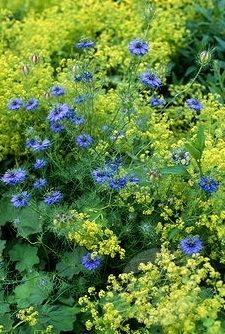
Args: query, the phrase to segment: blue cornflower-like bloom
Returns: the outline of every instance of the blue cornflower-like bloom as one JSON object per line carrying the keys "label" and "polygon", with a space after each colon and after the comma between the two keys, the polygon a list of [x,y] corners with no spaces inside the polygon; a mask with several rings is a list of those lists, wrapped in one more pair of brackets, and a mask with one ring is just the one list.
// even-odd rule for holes
{"label": "blue cornflower-like bloom", "polygon": [[86,148],[90,147],[93,143],[94,141],[92,137],[88,134],[81,134],[79,135],[75,138],[75,140],[76,144],[81,148]]}
{"label": "blue cornflower-like bloom", "polygon": [[140,183],[140,179],[138,177],[134,176],[128,176],[127,179],[127,181],[131,183],[138,184]]}
{"label": "blue cornflower-like bloom", "polygon": [[10,100],[7,106],[9,110],[18,110],[22,108],[23,106],[23,101],[21,99],[17,98],[14,98]]}
{"label": "blue cornflower-like bloom", "polygon": [[192,98],[191,99],[187,99],[186,102],[188,106],[188,107],[196,111],[201,111],[203,109],[203,105],[196,99]]}
{"label": "blue cornflower-like bloom", "polygon": [[87,71],[83,72],[82,74],[76,75],[74,79],[76,80],[74,81],[88,83],[92,82],[93,78],[93,76],[91,72]]}
{"label": "blue cornflower-like bloom", "polygon": [[119,190],[123,189],[126,185],[128,181],[127,178],[128,177],[118,177],[120,178],[116,178],[109,180],[109,184],[108,182],[110,188],[114,190]]}
{"label": "blue cornflower-like bloom", "polygon": [[52,132],[57,133],[61,132],[65,130],[65,126],[62,124],[55,122],[51,122],[50,125],[50,129]]}
{"label": "blue cornflower-like bloom", "polygon": [[50,205],[56,204],[60,202],[62,200],[63,196],[61,192],[59,191],[52,191],[52,192],[45,196],[43,200],[45,204]]}
{"label": "blue cornflower-like bloom", "polygon": [[76,104],[80,104],[84,102],[85,102],[90,99],[90,95],[88,94],[82,94],[84,95],[80,95],[75,98],[74,101]]}
{"label": "blue cornflower-like bloom", "polygon": [[81,125],[85,123],[85,118],[81,116],[76,115],[76,116],[70,119],[71,122],[76,125]]}
{"label": "blue cornflower-like bloom", "polygon": [[47,118],[50,122],[57,122],[61,121],[67,117],[70,112],[70,109],[68,105],[66,104],[58,104],[52,109],[51,109],[49,114]]}
{"label": "blue cornflower-like bloom", "polygon": [[77,43],[75,45],[76,48],[81,49],[89,49],[95,46],[95,42],[92,41],[87,39],[82,39],[84,40],[81,40]]}
{"label": "blue cornflower-like bloom", "polygon": [[27,176],[27,171],[21,168],[17,168],[19,169],[15,169],[7,171],[1,178],[1,181],[6,184],[9,185],[16,185],[21,183],[24,182]]}
{"label": "blue cornflower-like bloom", "polygon": [[43,141],[35,139],[30,139],[26,141],[26,147],[29,148],[34,151],[43,151],[47,149],[51,146],[51,144],[50,140],[46,138],[46,139],[43,140]]}
{"label": "blue cornflower-like bloom", "polygon": [[16,208],[24,207],[28,205],[31,197],[29,193],[27,191],[23,191],[23,192],[16,194],[11,197],[11,204]]}
{"label": "blue cornflower-like bloom", "polygon": [[26,102],[26,103],[25,107],[27,111],[31,111],[37,109],[39,105],[39,101],[37,99],[33,98],[32,98],[30,99]]}
{"label": "blue cornflower-like bloom", "polygon": [[91,174],[93,178],[96,183],[102,184],[108,181],[111,175],[107,170],[103,170],[99,169],[97,170],[93,170],[91,173]]}
{"label": "blue cornflower-like bloom", "polygon": [[44,178],[40,178],[36,180],[33,184],[33,188],[37,190],[44,188],[47,184],[47,180]]}
{"label": "blue cornflower-like bloom", "polygon": [[201,179],[200,179],[198,184],[202,190],[203,190],[207,193],[208,193],[212,194],[210,193],[216,192],[219,186],[219,182],[214,179],[210,177],[204,176],[202,176]]}
{"label": "blue cornflower-like bloom", "polygon": [[180,247],[184,254],[189,255],[191,255],[200,252],[203,248],[202,242],[198,236],[189,236],[180,241]]}
{"label": "blue cornflower-like bloom", "polygon": [[173,151],[171,156],[174,162],[179,165],[188,166],[190,164],[191,160],[190,153],[185,150],[181,148],[179,148]]}
{"label": "blue cornflower-like bloom", "polygon": [[98,268],[101,264],[101,258],[98,256],[92,257],[92,254],[88,252],[87,254],[83,256],[81,262],[84,267],[88,270],[94,270]]}
{"label": "blue cornflower-like bloom", "polygon": [[133,40],[129,43],[128,48],[130,52],[132,55],[143,56],[148,52],[149,48],[149,46],[147,42],[141,39],[137,39]]}
{"label": "blue cornflower-like bloom", "polygon": [[65,89],[63,87],[59,86],[55,86],[51,88],[51,94],[56,97],[63,96],[65,93]]}
{"label": "blue cornflower-like bloom", "polygon": [[48,163],[48,161],[44,159],[36,159],[36,160],[33,166],[34,168],[34,169],[38,170],[44,168]]}
{"label": "blue cornflower-like bloom", "polygon": [[165,100],[163,99],[161,99],[153,97],[153,98],[150,99],[149,104],[153,107],[157,107],[161,106],[165,104]]}
{"label": "blue cornflower-like bloom", "polygon": [[120,158],[116,158],[114,161],[110,161],[106,163],[105,167],[109,174],[110,175],[112,175],[110,176],[114,175],[121,165],[122,161]]}
{"label": "blue cornflower-like bloom", "polygon": [[155,89],[160,87],[162,83],[159,77],[152,73],[148,71],[146,71],[140,75],[140,82],[146,86],[150,88]]}

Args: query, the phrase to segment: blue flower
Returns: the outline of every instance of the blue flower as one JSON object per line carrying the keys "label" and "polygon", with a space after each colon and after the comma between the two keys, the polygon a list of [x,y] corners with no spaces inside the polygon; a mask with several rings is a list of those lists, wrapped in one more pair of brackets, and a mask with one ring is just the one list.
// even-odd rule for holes
{"label": "blue flower", "polygon": [[85,123],[85,118],[76,114],[75,110],[71,109],[70,108],[70,113],[68,115],[67,119],[72,123],[76,125],[81,125]]}
{"label": "blue flower", "polygon": [[29,193],[27,191],[23,191],[23,192],[13,195],[11,199],[11,203],[14,207],[18,208],[20,207],[24,207],[28,205],[31,197]]}
{"label": "blue flower", "polygon": [[84,267],[88,270],[94,270],[98,268],[101,264],[101,258],[98,256],[96,256],[92,258],[92,254],[88,252],[87,254],[83,256],[81,262]]}
{"label": "blue flower", "polygon": [[198,184],[202,190],[203,190],[207,193],[211,193],[210,194],[217,191],[218,187],[219,187],[219,183],[214,179],[210,177],[204,176],[202,176]]}
{"label": "blue flower", "polygon": [[40,178],[33,183],[33,188],[37,190],[44,188],[47,184],[47,180],[44,178]]}
{"label": "blue flower", "polygon": [[106,170],[102,170],[98,169],[99,170],[93,170],[91,173],[91,174],[93,178],[96,183],[102,184],[108,181],[110,177],[110,173]]}
{"label": "blue flower", "polygon": [[118,177],[120,178],[111,179],[109,182],[109,187],[114,190],[120,190],[126,186],[127,182],[128,182],[127,177]]}
{"label": "blue flower", "polygon": [[153,107],[157,107],[161,106],[165,104],[165,100],[163,99],[161,99],[153,97],[153,98],[150,99],[149,104]]}
{"label": "blue flower", "polygon": [[1,181],[6,184],[9,185],[16,185],[21,183],[24,182],[27,176],[27,171],[21,168],[17,168],[19,169],[15,169],[8,171],[2,176]]}
{"label": "blue flower", "polygon": [[34,151],[43,151],[47,149],[51,146],[51,144],[50,140],[46,138],[46,139],[43,140],[43,141],[35,139],[30,139],[26,141],[26,147],[32,149]]}
{"label": "blue flower", "polygon": [[18,110],[22,108],[23,106],[23,101],[21,99],[17,98],[14,98],[10,100],[7,106],[9,110]]}
{"label": "blue flower", "polygon": [[48,161],[44,159],[36,159],[36,160],[33,166],[36,170],[44,168],[48,163]]}
{"label": "blue flower", "polygon": [[191,99],[187,99],[186,102],[188,106],[188,107],[196,111],[201,111],[203,109],[203,105],[196,99],[192,98]]}
{"label": "blue flower", "polygon": [[94,141],[92,137],[88,134],[80,134],[82,135],[78,135],[75,139],[75,141],[77,145],[78,146],[82,148],[86,148],[90,147],[93,143]]}
{"label": "blue flower", "polygon": [[87,49],[91,48],[95,46],[95,42],[92,41],[87,39],[82,39],[84,40],[81,40],[77,43],[75,45],[76,48],[81,49]]}
{"label": "blue flower", "polygon": [[63,196],[61,192],[59,191],[53,191],[47,195],[43,198],[44,203],[48,205],[52,205],[58,203],[62,200]]}
{"label": "blue flower", "polygon": [[28,100],[25,106],[26,110],[29,111],[33,110],[38,108],[39,104],[39,101],[37,99],[33,98],[32,98]]}
{"label": "blue flower", "polygon": [[152,73],[148,71],[146,71],[140,75],[140,82],[146,86],[153,89],[159,88],[161,85],[162,84],[160,78],[155,75]]}
{"label": "blue flower", "polygon": [[86,71],[81,74],[74,77],[75,81],[80,82],[88,83],[92,82],[93,78],[93,76],[91,72],[87,71]]}
{"label": "blue flower", "polygon": [[189,255],[191,255],[200,252],[203,248],[202,242],[198,236],[189,236],[180,241],[180,247],[184,254]]}
{"label": "blue flower", "polygon": [[131,183],[138,184],[140,183],[140,179],[138,177],[131,175],[133,176],[128,176],[127,179],[127,181]]}
{"label": "blue flower", "polygon": [[58,104],[52,109],[51,109],[49,114],[47,118],[50,122],[57,122],[62,120],[66,118],[68,115],[70,111],[70,109],[68,105],[64,104]]}
{"label": "blue flower", "polygon": [[149,48],[149,46],[147,42],[141,39],[136,39],[134,40],[133,40],[129,43],[128,48],[131,54],[139,56],[143,56],[144,55],[148,52]]}
{"label": "blue flower", "polygon": [[55,86],[51,88],[51,94],[56,97],[63,96],[65,93],[65,89],[62,87],[59,86]]}
{"label": "blue flower", "polygon": [[74,101],[76,104],[80,104],[90,99],[90,95],[88,94],[82,94],[84,95],[80,95],[75,98]]}
{"label": "blue flower", "polygon": [[57,133],[61,132],[65,130],[65,126],[62,124],[55,122],[51,122],[50,125],[50,129],[52,132]]}
{"label": "blue flower", "polygon": [[119,168],[121,166],[122,160],[120,158],[116,158],[114,161],[110,161],[106,163],[105,167],[106,169],[110,174],[111,175],[115,174],[115,173]]}

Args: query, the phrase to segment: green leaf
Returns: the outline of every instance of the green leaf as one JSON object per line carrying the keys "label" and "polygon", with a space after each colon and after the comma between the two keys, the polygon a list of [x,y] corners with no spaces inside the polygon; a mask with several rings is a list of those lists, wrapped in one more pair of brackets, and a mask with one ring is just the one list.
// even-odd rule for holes
{"label": "green leaf", "polygon": [[18,234],[25,238],[32,234],[36,233],[41,232],[42,228],[40,213],[39,213],[32,208],[30,207],[25,207],[27,208],[20,209],[17,213],[17,217],[14,221],[14,226],[17,228]]}
{"label": "green leaf", "polygon": [[4,298],[4,294],[3,291],[0,291],[0,315],[2,315],[10,311],[10,305],[6,302]]}
{"label": "green leaf", "polygon": [[172,240],[178,233],[179,235],[180,229],[177,227],[175,227],[171,229],[168,234],[168,240]]}
{"label": "green leaf", "polygon": [[78,248],[73,252],[65,252],[62,257],[60,262],[57,263],[56,268],[56,269],[61,276],[66,277],[70,279],[74,276],[72,275],[78,274],[83,271],[84,268],[83,267],[81,263],[81,259],[84,252],[82,248]]}
{"label": "green leaf", "polygon": [[11,318],[10,314],[0,314],[0,325],[2,325],[4,330],[3,333],[7,333],[11,331],[10,330],[12,329],[13,322]]}
{"label": "green leaf", "polygon": [[13,261],[19,261],[16,265],[16,269],[22,272],[22,271],[27,270],[31,270],[34,265],[39,263],[39,259],[37,255],[38,248],[30,245],[24,244],[17,244],[13,246],[13,248],[9,251],[10,259]]}
{"label": "green leaf", "polygon": [[7,240],[1,240],[0,238],[0,254],[1,254],[5,247],[6,241]]}
{"label": "green leaf", "polygon": [[39,322],[45,327],[50,324],[53,325],[53,330],[55,334],[61,333],[63,331],[72,331],[73,329],[73,325],[76,319],[76,315],[81,310],[77,307],[61,306],[63,305],[57,306],[52,306],[44,305],[41,310],[39,316]]}
{"label": "green leaf", "polygon": [[197,139],[194,146],[201,152],[201,156],[205,147],[205,136],[204,131],[205,127],[202,125],[200,125],[198,129],[197,138]]}
{"label": "green leaf", "polygon": [[202,155],[200,151],[191,144],[190,143],[186,143],[188,144],[185,144],[185,147],[194,159],[198,161],[201,159],[201,155]]}
{"label": "green leaf", "polygon": [[170,167],[165,167],[160,169],[160,173],[163,174],[181,175],[187,174],[186,168],[182,166],[168,166]]}
{"label": "green leaf", "polygon": [[17,218],[18,214],[18,210],[17,210],[14,208],[12,206],[8,198],[3,198],[0,202],[0,226],[6,225],[5,224],[6,222],[10,222]]}
{"label": "green leaf", "polygon": [[34,272],[28,276],[24,277],[23,281],[25,281],[23,283],[17,286],[14,290],[14,298],[13,302],[17,304],[19,308],[25,308],[29,306],[32,306],[41,305],[43,301],[47,299],[52,290],[53,286],[52,282],[51,281],[48,276],[42,273]]}

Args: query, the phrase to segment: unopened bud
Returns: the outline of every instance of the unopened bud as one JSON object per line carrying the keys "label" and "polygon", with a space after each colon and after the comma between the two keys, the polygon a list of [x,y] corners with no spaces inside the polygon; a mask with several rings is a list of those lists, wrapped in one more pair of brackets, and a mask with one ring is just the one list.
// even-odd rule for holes
{"label": "unopened bud", "polygon": [[39,63],[40,62],[40,58],[37,54],[33,54],[31,57],[31,61],[35,64]]}
{"label": "unopened bud", "polygon": [[49,99],[51,96],[50,92],[46,92],[43,94],[44,98]]}
{"label": "unopened bud", "polygon": [[30,71],[28,66],[27,65],[23,65],[21,68],[21,70],[24,75],[28,75]]}
{"label": "unopened bud", "polygon": [[157,180],[161,179],[162,175],[161,174],[158,170],[152,169],[150,170],[149,170],[148,174],[150,181],[159,181]]}
{"label": "unopened bud", "polygon": [[202,66],[205,66],[209,64],[212,58],[212,56],[211,52],[207,51],[202,51],[199,55],[199,61]]}

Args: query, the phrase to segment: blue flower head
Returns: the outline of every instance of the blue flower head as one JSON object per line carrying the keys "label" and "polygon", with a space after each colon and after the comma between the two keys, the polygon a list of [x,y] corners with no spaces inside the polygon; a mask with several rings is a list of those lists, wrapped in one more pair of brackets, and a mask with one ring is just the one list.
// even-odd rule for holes
{"label": "blue flower head", "polygon": [[67,117],[70,112],[70,109],[68,105],[66,104],[58,104],[53,108],[51,109],[49,114],[47,118],[50,122],[57,122],[61,121]]}
{"label": "blue flower head", "polygon": [[74,100],[74,101],[76,104],[80,104],[89,100],[90,99],[90,95],[88,94],[84,94],[82,95],[78,95]]}
{"label": "blue flower head", "polygon": [[36,170],[44,168],[48,163],[48,161],[44,159],[36,159],[36,160],[33,166]]}
{"label": "blue flower head", "polygon": [[203,109],[203,105],[196,99],[192,98],[191,99],[187,99],[186,102],[188,106],[188,107],[196,111],[201,111]]}
{"label": "blue flower head", "polygon": [[79,135],[75,138],[75,140],[76,144],[81,148],[86,148],[90,147],[93,143],[94,141],[92,137],[88,134],[81,134]]}
{"label": "blue flower head", "polygon": [[93,76],[91,72],[87,71],[83,72],[82,74],[76,75],[74,79],[76,82],[80,82],[89,83],[93,81]]}
{"label": "blue flower head", "polygon": [[58,203],[62,200],[63,196],[61,192],[59,191],[52,191],[52,192],[45,196],[43,200],[45,204],[49,205],[53,205]]}
{"label": "blue flower head", "polygon": [[18,110],[22,108],[23,106],[23,101],[21,99],[17,98],[14,98],[10,100],[7,106],[9,110]]}
{"label": "blue flower head", "polygon": [[91,253],[87,253],[87,254],[83,256],[81,262],[84,267],[88,270],[94,270],[98,268],[101,264],[101,258],[98,256],[92,257],[92,254]]}
{"label": "blue flower head", "polygon": [[47,180],[44,178],[40,178],[36,180],[33,184],[33,188],[37,190],[44,188],[47,184]]}
{"label": "blue flower head", "polygon": [[27,111],[31,111],[37,109],[39,105],[39,101],[36,99],[34,98],[32,98],[28,100],[25,106],[25,107]]}
{"label": "blue flower head", "polygon": [[27,176],[27,171],[21,168],[17,168],[19,169],[15,169],[7,171],[1,178],[1,181],[7,185],[16,185],[21,183],[24,182]]}
{"label": "blue flower head", "polygon": [[26,147],[29,148],[35,152],[38,152],[43,151],[47,149],[51,146],[51,144],[50,140],[46,138],[42,141],[37,139],[28,139],[26,142]]}
{"label": "blue flower head", "polygon": [[50,125],[50,129],[52,132],[57,133],[61,132],[65,130],[65,126],[62,124],[55,122],[51,122]]}
{"label": "blue flower head", "polygon": [[24,207],[28,205],[31,197],[29,193],[27,191],[23,191],[23,192],[16,194],[11,197],[11,204],[16,208]]}
{"label": "blue flower head", "polygon": [[179,245],[184,254],[189,255],[191,255],[200,252],[203,248],[202,242],[198,236],[189,236],[182,240],[181,239],[180,245]]}
{"label": "blue flower head", "polygon": [[93,178],[96,183],[102,184],[108,181],[110,177],[110,173],[106,170],[102,170],[98,169],[99,170],[93,170],[91,173],[91,174]]}
{"label": "blue flower head", "polygon": [[127,177],[118,177],[120,178],[116,178],[109,180],[109,187],[114,190],[120,190],[124,188],[126,186],[127,182],[128,182]]}
{"label": "blue flower head", "polygon": [[134,40],[133,40],[129,43],[128,48],[131,54],[134,55],[139,56],[143,56],[148,52],[149,48],[149,46],[147,42],[141,39],[136,39]]}
{"label": "blue flower head", "polygon": [[165,100],[163,99],[161,99],[153,97],[153,98],[150,99],[149,104],[153,107],[159,107],[164,105],[165,104]]}
{"label": "blue flower head", "polygon": [[65,89],[63,87],[59,86],[53,86],[51,89],[51,94],[56,97],[63,96],[65,93]]}
{"label": "blue flower head", "polygon": [[140,75],[140,82],[146,86],[152,89],[156,89],[160,87],[162,84],[162,83],[159,77],[152,73],[148,71],[146,71]]}
{"label": "blue flower head", "polygon": [[214,179],[210,177],[204,176],[202,176],[198,183],[199,187],[207,193],[208,193],[212,194],[210,193],[216,192],[219,186],[219,182]]}
{"label": "blue flower head", "polygon": [[84,40],[81,40],[77,43],[75,45],[76,48],[81,49],[89,49],[95,46],[95,42],[92,41],[87,39],[82,39]]}

